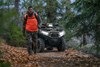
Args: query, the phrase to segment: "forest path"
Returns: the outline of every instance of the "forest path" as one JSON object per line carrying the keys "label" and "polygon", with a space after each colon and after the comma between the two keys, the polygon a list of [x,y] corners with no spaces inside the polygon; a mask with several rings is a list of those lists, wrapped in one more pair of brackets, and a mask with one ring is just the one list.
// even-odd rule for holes
{"label": "forest path", "polygon": [[63,52],[57,52],[57,50],[55,49],[51,51],[44,51],[43,53],[39,53],[35,54],[33,53],[30,57],[28,54],[26,48],[18,47],[16,47],[10,46],[4,43],[1,43],[0,46],[0,51],[3,52],[2,57],[1,55],[0,60],[8,61],[11,62],[12,67],[74,67],[72,66],[77,67],[100,67],[100,59],[97,58],[89,54],[83,53],[83,52],[71,49],[66,50]]}

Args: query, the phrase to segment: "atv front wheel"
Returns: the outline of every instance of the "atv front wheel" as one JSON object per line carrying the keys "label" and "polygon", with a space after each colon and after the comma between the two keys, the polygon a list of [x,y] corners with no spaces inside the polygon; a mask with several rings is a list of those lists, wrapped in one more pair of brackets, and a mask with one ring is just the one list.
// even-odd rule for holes
{"label": "atv front wheel", "polygon": [[64,38],[63,39],[62,37],[61,42],[57,47],[58,51],[65,51],[66,47],[66,42]]}
{"label": "atv front wheel", "polygon": [[44,41],[40,38],[38,38],[37,50],[37,52],[43,52],[45,47]]}

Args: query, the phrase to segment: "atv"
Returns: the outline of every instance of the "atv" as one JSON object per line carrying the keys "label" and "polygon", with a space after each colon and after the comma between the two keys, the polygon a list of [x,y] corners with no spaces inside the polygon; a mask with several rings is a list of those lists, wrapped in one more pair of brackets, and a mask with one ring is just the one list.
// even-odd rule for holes
{"label": "atv", "polygon": [[59,50],[57,51],[64,51],[66,47],[66,42],[64,38],[65,33],[64,29],[60,26],[59,25],[58,23],[50,23],[46,24],[42,24],[39,29],[38,36],[38,44],[37,48],[38,52],[43,52],[45,48],[48,50],[53,50],[53,47],[55,47]]}

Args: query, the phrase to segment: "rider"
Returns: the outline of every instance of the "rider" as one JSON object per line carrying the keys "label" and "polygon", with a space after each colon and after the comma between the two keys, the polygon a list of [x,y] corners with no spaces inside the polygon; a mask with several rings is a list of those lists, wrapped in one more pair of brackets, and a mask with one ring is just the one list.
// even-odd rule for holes
{"label": "rider", "polygon": [[37,13],[34,11],[33,10],[32,6],[30,6],[29,5],[28,10],[24,16],[23,30],[23,35],[25,35],[27,40],[27,46],[28,54],[31,55],[32,53],[33,50],[35,54],[36,52],[37,38],[38,27],[40,22],[40,19]]}

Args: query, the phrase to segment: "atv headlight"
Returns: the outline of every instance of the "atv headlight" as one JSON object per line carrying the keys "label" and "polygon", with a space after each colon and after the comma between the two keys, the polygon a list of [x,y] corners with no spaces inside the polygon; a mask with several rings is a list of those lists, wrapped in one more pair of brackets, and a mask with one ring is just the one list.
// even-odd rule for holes
{"label": "atv headlight", "polygon": [[41,33],[45,35],[49,35],[49,33],[45,31],[41,31]]}
{"label": "atv headlight", "polygon": [[59,37],[61,37],[65,35],[65,31],[61,31],[63,32],[59,32]]}

